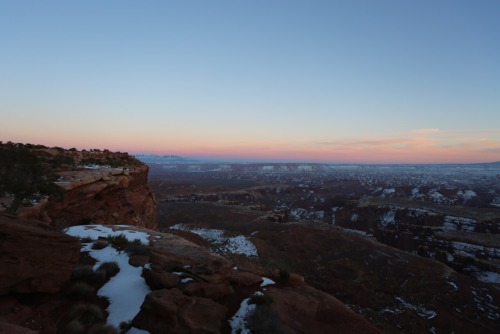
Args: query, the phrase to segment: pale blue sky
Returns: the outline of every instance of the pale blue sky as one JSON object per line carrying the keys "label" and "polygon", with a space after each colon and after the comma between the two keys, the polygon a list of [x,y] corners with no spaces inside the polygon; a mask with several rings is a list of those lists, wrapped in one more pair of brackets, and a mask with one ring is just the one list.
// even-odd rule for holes
{"label": "pale blue sky", "polygon": [[395,1],[271,1],[0,1],[0,139],[84,148],[101,147],[124,151],[170,153],[192,156],[204,155],[327,161],[369,161],[420,162],[500,160],[500,1]]}

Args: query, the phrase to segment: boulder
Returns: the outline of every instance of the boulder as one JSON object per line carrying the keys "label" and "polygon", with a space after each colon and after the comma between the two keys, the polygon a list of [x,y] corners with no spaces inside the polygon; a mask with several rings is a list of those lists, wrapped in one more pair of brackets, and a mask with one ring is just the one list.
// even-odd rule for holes
{"label": "boulder", "polygon": [[172,234],[163,233],[160,239],[155,239],[154,246],[150,248],[150,258],[152,271],[160,272],[185,272],[190,274],[190,275],[208,283],[218,284],[224,282],[231,275],[233,263],[225,258],[180,237]]}
{"label": "boulder", "polygon": [[0,216],[0,273],[0,295],[11,292],[18,293],[55,293],[61,290],[62,286],[68,281],[80,255],[80,240],[54,230],[50,227],[38,222],[18,219],[7,216]]}
{"label": "boulder", "polygon": [[328,294],[315,289],[306,285],[298,287],[269,287],[266,292],[273,300],[271,307],[278,313],[283,324],[297,333],[309,333],[314,334],[324,333],[355,334],[381,334],[382,332],[372,325],[366,319],[347,308],[344,304],[334,297]]}
{"label": "boulder", "polygon": [[237,270],[233,270],[233,271],[229,280],[233,284],[243,286],[249,286],[261,283],[264,279],[260,276],[249,272],[244,272]]}
{"label": "boulder", "polygon": [[197,297],[189,297],[185,295],[178,289],[165,289],[154,291],[147,295],[139,313],[133,320],[132,326],[149,331],[152,334],[175,333],[181,334],[196,333],[218,333],[222,323],[226,319],[227,308],[217,303],[210,299]]}

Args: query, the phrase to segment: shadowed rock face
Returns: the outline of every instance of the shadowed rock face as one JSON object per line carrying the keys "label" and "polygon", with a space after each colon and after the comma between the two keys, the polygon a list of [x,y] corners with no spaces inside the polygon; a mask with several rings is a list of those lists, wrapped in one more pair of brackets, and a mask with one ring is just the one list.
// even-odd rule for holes
{"label": "shadowed rock face", "polygon": [[278,312],[284,325],[297,333],[346,333],[359,334],[382,333],[371,325],[361,316],[346,308],[344,304],[334,297],[306,285],[299,287],[285,287],[281,288],[269,287],[266,293],[272,298],[273,302],[270,307]]}
{"label": "shadowed rock face", "polygon": [[[500,310],[497,302],[500,298],[498,287],[494,284],[483,282],[456,272],[451,268],[439,262],[395,249],[352,233],[333,230],[320,230],[312,228],[292,227],[284,232],[262,231],[254,236],[259,253],[264,261],[278,262],[305,277],[305,282],[337,297],[371,321],[386,333],[424,333],[433,328],[440,332],[477,332],[492,333],[499,331]],[[273,295],[276,305],[282,305],[275,300],[286,299]],[[269,287],[269,293],[277,294]],[[329,320],[336,316],[331,314]],[[311,304],[313,309],[318,307]]]}
{"label": "shadowed rock face", "polygon": [[76,238],[71,237],[43,226],[34,222],[16,219],[5,216],[0,216],[0,296],[9,292],[20,293],[54,293],[60,291],[61,287],[67,282],[80,256],[80,241]]}
{"label": "shadowed rock face", "polygon": [[75,171],[61,172],[61,176],[66,183],[59,184],[67,190],[63,202],[51,201],[46,205],[46,216],[65,221],[71,225],[90,221],[100,224],[124,224],[156,229],[156,207],[153,193],[147,183],[148,166],[139,165],[128,170],[116,169],[106,169]]}

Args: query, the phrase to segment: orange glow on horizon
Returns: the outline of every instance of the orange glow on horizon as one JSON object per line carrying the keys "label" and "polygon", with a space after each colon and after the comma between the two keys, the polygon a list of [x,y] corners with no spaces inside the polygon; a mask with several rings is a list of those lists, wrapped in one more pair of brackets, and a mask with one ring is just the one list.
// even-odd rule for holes
{"label": "orange glow on horizon", "polygon": [[145,153],[162,155],[167,154],[177,155],[187,158],[220,160],[257,161],[317,162],[328,163],[462,163],[491,162],[500,160],[500,140],[489,139],[494,130],[486,130],[474,137],[469,133],[439,131],[437,128],[412,131],[390,137],[365,137],[324,141],[308,142],[291,139],[266,143],[266,138],[261,138],[260,142],[246,142],[242,140],[225,141],[221,138],[203,140],[199,138],[174,138],[155,136],[148,137],[125,135],[111,137],[97,134],[91,136],[81,134],[68,137],[66,132],[49,134],[33,132],[27,135],[12,135],[8,138],[0,138],[5,141],[39,144],[50,146],[60,146],[65,148],[90,149],[94,148],[125,152],[133,154]]}

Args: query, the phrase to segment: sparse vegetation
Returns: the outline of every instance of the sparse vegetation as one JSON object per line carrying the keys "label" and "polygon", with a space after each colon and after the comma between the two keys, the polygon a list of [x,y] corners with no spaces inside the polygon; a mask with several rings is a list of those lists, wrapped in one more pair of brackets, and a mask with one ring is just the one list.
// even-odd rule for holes
{"label": "sparse vegetation", "polygon": [[78,320],[75,320],[71,321],[66,325],[64,329],[64,333],[71,334],[82,334],[86,333],[86,329],[84,325],[80,322]]}
{"label": "sparse vegetation", "polygon": [[110,245],[109,244],[106,240],[101,240],[103,239],[95,241],[92,245],[92,249],[97,250],[103,249]]}
{"label": "sparse vegetation", "polygon": [[141,240],[137,239],[135,239],[126,246],[125,249],[128,255],[148,255],[149,251],[149,247],[141,242]]}
{"label": "sparse vegetation", "polygon": [[95,293],[95,289],[87,283],[85,282],[77,282],[70,286],[70,287],[67,292],[67,297],[71,300],[80,300],[85,298]]}
{"label": "sparse vegetation", "polygon": [[247,326],[253,334],[284,334],[289,333],[283,325],[279,316],[277,312],[273,310],[270,306],[266,304],[262,304],[257,307],[254,312],[249,315],[247,319]]}
{"label": "sparse vegetation", "polygon": [[102,279],[102,276],[98,273],[97,273],[93,270],[92,266],[86,265],[82,265],[84,266],[80,266],[76,267],[72,274],[71,279],[75,281],[82,281],[90,284],[94,284],[98,282]]}
{"label": "sparse vegetation", "polygon": [[279,274],[279,283],[284,284],[285,284],[289,281],[290,277],[290,273],[285,269],[280,269]]}
{"label": "sparse vegetation", "polygon": [[130,320],[126,322],[124,321],[119,324],[119,332],[120,334],[124,334],[128,332],[132,327],[132,321]]}
{"label": "sparse vegetation", "polygon": [[102,274],[106,280],[116,275],[120,270],[119,265],[115,262],[104,262],[98,267],[97,272]]}
{"label": "sparse vegetation", "polygon": [[263,305],[268,305],[272,304],[273,300],[271,296],[264,294],[256,294],[251,297],[249,302],[250,304]]}
{"label": "sparse vegetation", "polygon": [[70,311],[69,316],[72,322],[77,322],[81,324],[85,329],[89,329],[93,325],[104,320],[104,314],[100,307],[96,305],[90,304],[76,304]]}
{"label": "sparse vegetation", "polygon": [[108,242],[116,249],[119,251],[122,251],[128,246],[129,242],[125,235],[123,234],[118,234],[120,235],[111,236],[113,235],[108,235],[107,238]]}
{"label": "sparse vegetation", "polygon": [[45,196],[52,196],[61,200],[64,194],[64,190],[52,182],[56,179],[50,172],[49,162],[47,157],[34,151],[31,145],[16,144],[9,142],[0,146],[0,196],[6,193],[12,194],[14,198],[8,210],[9,213],[14,214],[21,205],[30,205],[38,201]]}

